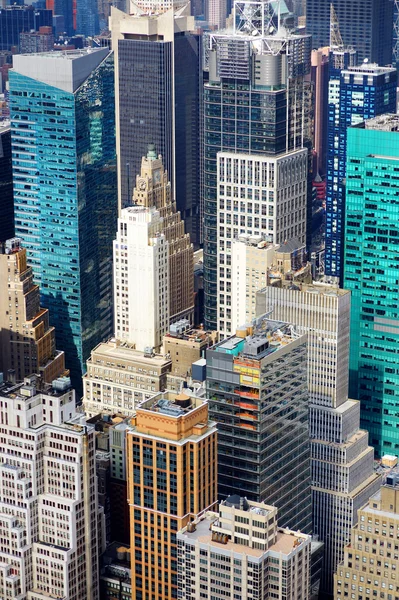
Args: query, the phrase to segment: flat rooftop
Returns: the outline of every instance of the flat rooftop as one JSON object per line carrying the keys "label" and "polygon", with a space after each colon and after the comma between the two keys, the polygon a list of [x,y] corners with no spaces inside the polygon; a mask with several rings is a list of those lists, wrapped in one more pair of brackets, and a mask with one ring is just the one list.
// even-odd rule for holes
{"label": "flat rooftop", "polygon": [[119,343],[114,340],[110,340],[107,342],[100,343],[92,352],[91,356],[88,360],[89,363],[94,364],[98,363],[98,358],[102,357],[106,360],[124,360],[142,363],[148,365],[153,365],[162,366],[170,364],[172,360],[164,358],[164,356],[159,354],[149,355],[132,347],[132,346],[127,343]]}
{"label": "flat rooftop", "polygon": [[224,340],[213,346],[212,350],[219,352],[233,355],[238,358],[242,356],[246,358],[259,360],[274,352],[280,348],[289,344],[301,336],[295,330],[291,324],[280,321],[275,321],[267,318],[267,314],[259,317],[252,323],[238,328],[236,334]]}
{"label": "flat rooftop", "polygon": [[196,542],[208,545],[214,551],[221,550],[227,552],[232,552],[245,555],[259,559],[267,553],[272,552],[282,553],[287,555],[297,547],[303,542],[305,538],[292,533],[287,533],[286,530],[278,530],[276,543],[272,545],[266,550],[249,547],[243,544],[235,543],[229,540],[225,543],[217,542],[212,540],[212,532],[209,527],[217,518],[209,516],[216,513],[211,513],[209,515],[197,522],[195,531],[189,532],[186,528],[179,532],[178,536],[183,538],[188,541]]}
{"label": "flat rooftop", "polygon": [[36,53],[30,53],[28,57],[38,57],[42,59],[50,58],[64,61],[66,60],[70,61],[78,59],[88,55],[93,54],[100,51],[100,52],[104,53],[104,48],[96,48],[88,47],[86,48],[69,50],[57,51],[40,52]]}
{"label": "flat rooftop", "polygon": [[383,131],[398,132],[399,128],[399,115],[395,114],[385,114],[366,120],[364,123],[364,128],[367,130],[378,130]]}
{"label": "flat rooftop", "polygon": [[158,394],[149,399],[144,401],[137,405],[137,410],[144,410],[158,413],[177,418],[183,416],[200,407],[206,402],[205,398],[201,398],[194,395],[190,395],[183,392],[179,393],[167,391]]}
{"label": "flat rooftop", "polygon": [[[20,383],[16,384],[8,382],[0,383],[0,397],[14,399],[18,399],[22,401],[31,401],[36,396],[40,394],[56,397],[60,397],[72,390],[71,384],[66,381],[64,389],[58,389],[51,384],[37,381],[30,383]],[[59,378],[59,380],[65,379],[66,380],[70,378]]]}

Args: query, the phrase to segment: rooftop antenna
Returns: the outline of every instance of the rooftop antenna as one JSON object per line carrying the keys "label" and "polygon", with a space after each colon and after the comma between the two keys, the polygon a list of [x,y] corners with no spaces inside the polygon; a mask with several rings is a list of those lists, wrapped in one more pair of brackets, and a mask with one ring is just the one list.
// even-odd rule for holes
{"label": "rooftop antenna", "polygon": [[344,50],[344,45],[340,31],[339,27],[339,23],[336,12],[332,3],[330,5],[330,46],[331,50]]}

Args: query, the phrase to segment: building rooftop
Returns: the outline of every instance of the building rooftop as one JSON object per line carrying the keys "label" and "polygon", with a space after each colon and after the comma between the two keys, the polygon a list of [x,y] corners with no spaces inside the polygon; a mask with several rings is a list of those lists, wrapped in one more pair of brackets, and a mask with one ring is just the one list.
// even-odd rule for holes
{"label": "building rooftop", "polygon": [[301,337],[296,331],[293,325],[284,322],[268,319],[267,314],[255,319],[253,323],[238,328],[236,334],[220,342],[213,347],[212,350],[240,357],[259,360],[267,356],[286,345]]}
{"label": "building rooftop", "polygon": [[213,523],[217,521],[219,517],[218,513],[208,512],[195,523],[195,530],[189,531],[192,527],[182,529],[178,534],[178,538],[183,538],[188,541],[209,545],[213,551],[223,550],[227,553],[232,552],[245,555],[256,559],[260,559],[266,554],[270,552],[282,553],[288,555],[310,537],[302,534],[297,534],[288,530],[278,529],[276,542],[266,550],[262,549],[252,548],[242,544],[235,543],[228,539],[225,543],[213,540],[211,527]]}
{"label": "building rooftop", "polygon": [[[194,395],[185,389],[184,391],[178,394],[174,392],[166,391],[158,394],[149,399],[138,404],[137,409],[154,412],[177,418],[185,415],[197,408],[201,407],[206,402],[205,398]],[[185,393],[186,391],[190,393]]]}
{"label": "building rooftop", "polygon": [[369,130],[378,130],[383,131],[398,132],[399,128],[399,114],[383,114],[368,120],[364,121],[364,129]]}
{"label": "building rooftop", "polygon": [[371,74],[379,75],[384,74],[391,72],[395,72],[397,70],[390,66],[379,66],[378,64],[374,63],[363,62],[361,65],[350,66],[346,69],[342,70],[342,74],[348,73]]}
{"label": "building rooftop", "polygon": [[109,48],[85,48],[80,50],[68,50],[57,52],[52,51],[50,52],[14,55],[13,60],[13,71],[21,75],[59,89],[69,93],[75,93],[100,64],[109,54]]}
{"label": "building rooftop", "polygon": [[[153,354],[146,353],[135,349],[134,346],[126,342],[120,342],[114,339],[112,339],[107,342],[102,342],[93,350],[88,362],[94,364],[98,363],[101,364],[102,356],[105,361],[117,361],[121,359],[137,363],[149,364],[161,367],[170,364],[171,360],[162,355],[151,353]],[[110,366],[117,366],[115,365],[107,365]]]}
{"label": "building rooftop", "polygon": [[4,382],[0,384],[0,396],[12,399],[19,399],[22,401],[28,401],[38,394],[44,394],[49,396],[60,397],[72,389],[71,385],[71,381],[69,377],[60,377],[52,382],[51,384],[43,382],[38,376],[33,375],[29,377],[25,378],[24,382],[16,384],[9,382]]}

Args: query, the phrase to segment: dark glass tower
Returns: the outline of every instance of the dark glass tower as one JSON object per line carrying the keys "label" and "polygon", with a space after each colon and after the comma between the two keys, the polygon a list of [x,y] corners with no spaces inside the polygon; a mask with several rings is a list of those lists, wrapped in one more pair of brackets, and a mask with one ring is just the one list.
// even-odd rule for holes
{"label": "dark glass tower", "polygon": [[358,67],[350,67],[341,71],[334,68],[333,55],[330,62],[332,68],[329,83],[327,168],[326,223],[325,268],[326,275],[342,278],[345,212],[345,190],[347,131],[348,127],[366,119],[388,112],[395,112],[396,102],[397,70],[387,67],[381,67],[371,64],[364,64]]}
{"label": "dark glass tower", "polygon": [[115,235],[117,215],[113,58],[108,49],[16,56],[14,60],[14,68],[10,73],[10,110],[11,114],[16,235],[21,238],[29,252],[36,282],[40,284],[43,306],[48,308],[57,331],[57,347],[65,351],[66,365],[70,370],[74,387],[80,390],[82,371],[92,348],[112,333],[112,241]]}
{"label": "dark glass tower", "polygon": [[[235,30],[209,35],[205,60],[206,69],[204,87],[204,171],[203,194],[204,220],[204,260],[205,318],[206,328],[217,329],[217,251],[217,153],[221,151],[262,155],[278,155],[310,144],[311,99],[309,83],[305,82],[305,75],[310,74],[311,36],[295,35],[281,24],[277,33],[270,35],[274,18],[267,13],[268,5],[248,2],[235,2]],[[308,221],[311,217],[311,198],[309,198]]]}
{"label": "dark glass tower", "polygon": [[99,16],[97,0],[77,0],[76,5],[76,33],[83,35],[86,37],[91,36],[96,36],[99,32]]}
{"label": "dark glass tower", "polygon": [[218,423],[218,497],[224,499],[234,493],[256,502],[264,502],[278,507],[282,526],[300,530],[308,533],[312,531],[312,517],[310,471],[310,447],[308,425],[307,352],[306,336],[300,336],[286,323],[271,321],[261,317],[256,327],[241,331],[239,336],[233,336],[221,342],[207,351],[207,387],[210,417]]}
{"label": "dark glass tower", "polygon": [[11,146],[11,131],[9,122],[0,123],[0,243],[14,237],[14,209],[13,196],[12,173]]}
{"label": "dark glass tower", "polygon": [[193,243],[199,245],[199,151],[200,147],[199,132],[200,88],[199,79],[200,67],[199,38],[188,31],[194,28],[193,18],[183,10],[174,16],[172,11],[157,16],[139,15],[127,15],[113,7],[112,12],[112,34],[116,68],[115,74],[119,204],[121,208],[131,205],[134,179],[140,169],[142,156],[146,154],[149,143],[153,143],[162,157],[173,187],[177,205]]}
{"label": "dark glass tower", "polygon": [[41,26],[52,26],[52,11],[44,9],[37,10],[30,6],[8,6],[5,8],[0,8],[0,50],[11,50],[12,46],[19,46],[19,35],[21,32],[38,31]]}
{"label": "dark glass tower", "polygon": [[306,0],[306,24],[307,32],[312,35],[313,49],[330,45],[330,5],[333,4],[338,20],[343,41],[345,45],[353,47],[357,52],[358,59],[360,64],[366,58],[381,65],[392,64],[393,14],[394,1],[386,0]]}

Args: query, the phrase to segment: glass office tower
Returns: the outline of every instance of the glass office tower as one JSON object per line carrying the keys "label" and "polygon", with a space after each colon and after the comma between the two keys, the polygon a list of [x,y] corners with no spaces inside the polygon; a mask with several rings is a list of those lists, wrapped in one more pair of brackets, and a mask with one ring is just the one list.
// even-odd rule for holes
{"label": "glass office tower", "polygon": [[[350,126],[372,117],[388,112],[396,111],[396,98],[397,70],[390,67],[380,67],[374,64],[363,64],[359,66],[352,66],[339,72],[334,66],[336,56],[332,53],[331,60],[331,71],[329,83],[328,117],[327,178],[326,211],[325,275],[342,278],[344,233],[345,211],[345,190],[347,139],[347,131]],[[351,54],[347,52],[343,59],[348,61]]]}
{"label": "glass office tower", "polygon": [[57,331],[57,347],[65,351],[66,365],[71,371],[73,384],[79,391],[85,362],[93,347],[112,333],[112,241],[115,236],[117,213],[113,59],[108,49],[16,56],[10,76],[10,107],[12,126],[12,158],[13,162],[16,236],[20,237],[29,252],[36,282],[40,284],[43,307],[48,308]]}
{"label": "glass office tower", "polygon": [[281,525],[308,533],[312,530],[311,484],[310,477],[310,445],[308,425],[307,353],[306,336],[301,336],[287,323],[268,320],[265,315],[258,318],[255,326],[239,328],[236,334],[217,344],[207,351],[207,391],[209,399],[209,414],[218,424],[218,493],[223,499],[235,493],[252,501],[269,503],[278,507]]}
{"label": "glass office tower", "polygon": [[[208,329],[217,329],[217,230],[219,226],[217,216],[217,152],[225,152],[264,155],[281,155],[292,150],[305,147],[310,139],[311,105],[310,83],[305,82],[305,75],[310,74],[311,36],[295,35],[289,28],[289,23],[280,22],[280,27],[274,32],[274,15],[269,13],[269,3],[234,2],[234,30],[211,33],[206,44],[204,87],[204,169],[203,196],[204,224],[204,260],[205,322]],[[311,219],[311,203],[307,208]]]}
{"label": "glass office tower", "polygon": [[399,258],[398,252],[399,224],[399,117],[395,115],[382,115],[348,129],[347,187],[346,208],[346,239],[344,273],[344,287],[352,292],[351,315],[350,378],[349,388],[351,397],[361,400],[361,425],[370,432],[371,442],[379,456],[399,453],[399,306],[398,302]]}

